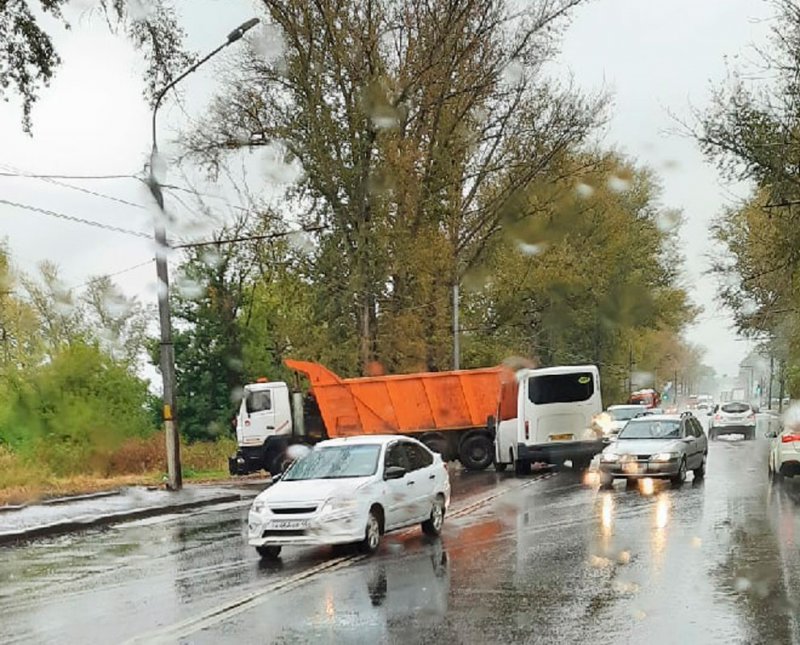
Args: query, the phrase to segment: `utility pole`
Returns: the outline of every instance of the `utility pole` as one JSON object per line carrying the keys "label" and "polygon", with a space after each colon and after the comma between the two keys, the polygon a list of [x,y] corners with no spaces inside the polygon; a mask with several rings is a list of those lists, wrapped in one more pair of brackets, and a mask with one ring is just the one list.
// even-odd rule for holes
{"label": "utility pole", "polygon": [[180,458],[180,437],[178,429],[175,392],[176,382],[174,347],[172,339],[167,252],[169,247],[166,231],[164,201],[160,183],[156,173],[156,167],[158,162],[157,130],[156,126],[158,109],[165,94],[182,80],[223,49],[241,38],[244,33],[259,23],[259,19],[253,18],[238,27],[228,35],[226,42],[192,65],[163,88],[155,97],[152,115],[152,145],[147,184],[155,200],[159,210],[154,223],[154,237],[156,244],[156,264],[160,335],[160,367],[163,384],[163,405],[162,410],[166,439],[167,468],[168,472],[168,488],[173,491],[181,490],[182,486],[182,476]]}
{"label": "utility pole", "polygon": [[460,336],[459,313],[459,304],[460,300],[459,293],[459,287],[458,280],[456,280],[453,285],[452,297],[453,301],[453,370],[460,370]]}
{"label": "utility pole", "polygon": [[774,367],[774,356],[772,352],[770,352],[770,372],[768,388],[768,409],[772,410],[773,381]]}
{"label": "utility pole", "polygon": [[783,407],[783,403],[785,392],[785,363],[782,358],[780,362],[779,373],[779,407],[778,409],[779,413],[782,413]]}
{"label": "utility pole", "polygon": [[628,369],[628,394],[631,394],[633,391],[632,377],[633,371],[633,356],[632,345],[629,344]]}

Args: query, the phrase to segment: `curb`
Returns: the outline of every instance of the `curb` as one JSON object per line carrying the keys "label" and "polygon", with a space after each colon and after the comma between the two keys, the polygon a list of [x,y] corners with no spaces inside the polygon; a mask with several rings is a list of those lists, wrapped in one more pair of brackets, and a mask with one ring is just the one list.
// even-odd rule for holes
{"label": "curb", "polygon": [[61,497],[41,500],[35,503],[25,503],[17,505],[8,505],[0,506],[0,513],[23,510],[32,506],[60,505],[70,503],[76,501],[82,501],[103,498],[122,494],[122,489],[115,489],[115,490]]}
{"label": "curb", "polygon": [[200,500],[196,500],[161,506],[123,511],[107,515],[74,520],[66,520],[46,525],[38,526],[16,531],[0,533],[0,545],[21,542],[33,538],[46,537],[108,525],[120,522],[146,518],[195,508],[250,499],[249,495],[238,493]]}

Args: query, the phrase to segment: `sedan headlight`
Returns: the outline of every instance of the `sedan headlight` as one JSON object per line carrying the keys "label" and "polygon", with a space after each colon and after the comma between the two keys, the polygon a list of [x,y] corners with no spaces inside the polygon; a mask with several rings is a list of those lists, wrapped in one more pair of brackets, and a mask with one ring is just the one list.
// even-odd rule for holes
{"label": "sedan headlight", "polygon": [[606,462],[616,462],[620,460],[620,455],[616,453],[612,452],[605,452],[601,454],[601,461]]}
{"label": "sedan headlight", "polygon": [[358,507],[358,501],[351,499],[339,499],[333,498],[326,501],[321,509],[321,513],[327,513],[353,511]]}
{"label": "sedan headlight", "polygon": [[255,500],[251,508],[251,511],[257,514],[261,514],[266,508],[266,502],[262,500]]}
{"label": "sedan headlight", "polygon": [[675,460],[679,457],[679,454],[674,452],[662,452],[664,453],[659,453],[652,456],[650,460],[657,462],[666,462],[670,461]]}

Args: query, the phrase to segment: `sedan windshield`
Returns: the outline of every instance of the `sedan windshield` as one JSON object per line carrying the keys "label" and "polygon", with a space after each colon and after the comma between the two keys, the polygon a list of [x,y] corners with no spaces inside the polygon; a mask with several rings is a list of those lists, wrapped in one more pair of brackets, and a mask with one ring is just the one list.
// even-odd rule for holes
{"label": "sedan windshield", "polygon": [[741,414],[749,411],[750,406],[744,403],[740,403],[731,403],[723,405],[721,409],[724,413]]}
{"label": "sedan windshield", "polygon": [[674,420],[634,419],[627,424],[618,437],[620,439],[676,439],[680,437],[680,421]]}
{"label": "sedan windshield", "polygon": [[380,453],[380,446],[373,444],[364,444],[360,445],[346,445],[321,448],[314,450],[304,457],[293,463],[282,479],[286,481],[364,477],[371,476],[376,472]]}

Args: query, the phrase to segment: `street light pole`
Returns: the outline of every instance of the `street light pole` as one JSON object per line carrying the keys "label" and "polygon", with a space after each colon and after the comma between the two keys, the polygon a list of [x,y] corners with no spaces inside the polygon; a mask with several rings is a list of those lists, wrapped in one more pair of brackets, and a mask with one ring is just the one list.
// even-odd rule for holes
{"label": "street light pole", "polygon": [[259,23],[259,19],[254,18],[244,23],[231,32],[224,43],[188,68],[163,88],[155,97],[152,115],[152,145],[147,184],[159,208],[159,213],[154,222],[154,238],[157,246],[156,255],[157,286],[160,332],[160,367],[163,383],[163,417],[166,439],[166,447],[168,478],[168,489],[175,491],[182,489],[182,477],[180,461],[180,443],[176,416],[175,393],[176,382],[174,348],[172,338],[167,255],[168,244],[166,230],[163,193],[155,169],[158,159],[157,132],[157,113],[164,95],[182,80],[226,47],[240,39],[247,31]]}

